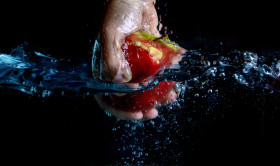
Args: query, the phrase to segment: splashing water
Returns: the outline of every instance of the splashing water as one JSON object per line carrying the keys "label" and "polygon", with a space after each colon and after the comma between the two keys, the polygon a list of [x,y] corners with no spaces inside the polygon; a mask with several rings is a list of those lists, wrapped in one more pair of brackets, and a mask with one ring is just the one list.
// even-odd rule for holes
{"label": "splashing water", "polygon": [[[43,97],[53,95],[62,95],[66,96],[77,95],[88,95],[103,94],[123,92],[136,92],[141,91],[155,87],[160,81],[174,80],[181,83],[179,89],[181,90],[193,88],[201,88],[208,83],[210,78],[215,78],[232,79],[243,85],[250,87],[259,87],[272,90],[279,91],[279,88],[276,83],[280,77],[280,61],[279,52],[275,52],[272,56],[258,56],[256,52],[218,49],[213,51],[201,50],[191,50],[187,51],[179,65],[173,65],[167,67],[158,73],[157,77],[146,86],[141,86],[137,89],[133,89],[120,84],[113,84],[101,82],[97,77],[92,76],[92,67],[88,60],[82,59],[77,60],[57,59],[37,51],[25,51],[28,49],[22,45],[20,45],[8,54],[0,53],[0,87],[12,88],[29,94],[38,95]],[[97,55],[94,51],[93,59],[93,72],[99,66],[94,66],[101,62],[96,60]],[[208,93],[213,92],[209,88]]]}
{"label": "splashing water", "polygon": [[107,84],[96,81],[92,76],[91,65],[89,60],[81,59],[77,60],[63,59],[57,59],[55,58],[36,51],[25,51],[29,48],[20,45],[8,54],[4,53],[0,53],[0,86],[2,87],[15,89],[25,93],[44,97],[52,95],[75,96],[75,95],[82,96],[119,92],[126,92],[132,89],[119,84]]}
{"label": "splashing water", "polygon": [[[92,61],[85,59],[58,59],[38,51],[30,50],[27,46],[20,45],[9,53],[0,53],[0,87],[5,88],[11,88],[29,94],[44,97],[48,97],[57,95],[62,96],[91,96],[97,94],[103,94],[123,92],[133,92],[142,91],[154,87],[161,81],[172,80],[179,82],[176,87],[179,95],[177,101],[157,108],[166,114],[160,114],[159,118],[145,122],[114,121],[113,128],[111,129],[116,149],[116,157],[112,156],[111,161],[115,161],[115,164],[122,164],[142,165],[148,163],[153,163],[152,158],[160,158],[163,163],[181,161],[184,156],[179,147],[186,138],[191,138],[193,126],[197,125],[197,119],[203,117],[208,117],[204,119],[216,118],[219,113],[218,109],[213,109],[219,106],[218,97],[222,93],[219,87],[224,81],[233,82],[244,87],[268,89],[270,91],[280,91],[280,52],[266,53],[268,52],[259,53],[248,51],[242,51],[234,49],[226,49],[220,48],[209,50],[204,49],[192,50],[187,51],[179,65],[168,66],[158,73],[157,77],[146,86],[141,87],[138,89],[132,89],[119,84],[113,84],[100,82],[98,77],[93,77],[92,73],[98,72],[100,60],[96,55],[98,55],[98,50],[93,50],[93,57]],[[172,110],[185,109],[190,110],[186,113]],[[194,103],[205,102],[197,109]],[[187,148],[194,149],[196,145],[190,144]],[[98,43],[96,43],[94,49],[98,49]],[[169,151],[168,155],[163,152]],[[183,132],[185,135],[180,136]]]}
{"label": "splashing water", "polygon": [[[280,57],[278,51],[272,54],[260,56],[256,52],[247,51],[218,49],[209,51],[210,50],[191,50],[186,53],[180,64],[179,68],[166,69],[164,73],[158,75],[157,81],[164,80],[174,80],[178,81],[177,88],[179,95],[178,99],[173,103],[158,108],[161,113],[157,119],[144,122],[115,121],[112,129],[114,141],[117,150],[115,155],[121,158],[115,157],[110,158],[110,161],[115,161],[114,164],[126,165],[137,165],[154,164],[153,158],[159,159],[156,164],[170,165],[176,163],[184,166],[184,158],[191,156],[199,146],[195,140],[201,134],[194,132],[195,128],[200,128],[202,123],[206,126],[224,114],[222,110],[227,107],[221,105],[231,104],[225,101],[227,97],[220,87],[222,83],[228,81],[249,88],[262,88],[271,91],[279,91],[279,87],[276,82],[279,80],[279,73]],[[181,146],[185,146],[183,153]]]}

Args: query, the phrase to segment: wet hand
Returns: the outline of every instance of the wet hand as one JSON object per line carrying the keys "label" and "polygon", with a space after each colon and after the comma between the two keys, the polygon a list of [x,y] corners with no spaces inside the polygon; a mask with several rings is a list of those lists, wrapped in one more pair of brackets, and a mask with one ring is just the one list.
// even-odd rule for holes
{"label": "wet hand", "polygon": [[[140,29],[148,32],[152,35],[157,36],[161,36],[157,28],[158,24],[158,18],[157,13],[154,6],[156,0],[111,0],[108,5],[108,7],[102,27],[101,39],[102,45],[102,50],[103,64],[102,73],[105,80],[115,83],[125,83],[130,81],[132,77],[131,70],[123,55],[123,50],[122,52],[121,47],[125,40],[126,36]],[[142,112],[143,111],[135,112],[125,111],[115,107],[109,96],[95,96],[95,97],[101,108],[119,119],[142,120],[152,119],[158,116],[158,112],[155,108]],[[164,102],[170,102],[176,99],[177,96],[175,92],[171,91],[169,95],[166,98]]]}
{"label": "wet hand", "polygon": [[132,77],[130,68],[125,59],[121,47],[125,40],[126,36],[140,29],[144,30],[150,33],[151,35],[160,36],[160,34],[157,28],[158,22],[158,18],[157,13],[154,6],[155,0],[111,0],[108,5],[108,7],[102,27],[101,39],[102,45],[103,69],[102,73],[105,80],[111,81],[115,83],[122,83],[129,82]]}
{"label": "wet hand", "polygon": [[[144,112],[140,111],[139,112],[131,111],[133,112],[121,110],[117,107],[115,107],[111,100],[109,96],[105,96],[97,95],[99,96],[95,96],[96,101],[97,101],[101,108],[105,110],[108,114],[112,115],[121,120],[135,120],[142,121],[156,118],[158,115],[158,110],[154,108],[151,109]],[[173,91],[171,91],[163,102],[162,104],[164,104],[176,100],[177,96],[177,94]]]}

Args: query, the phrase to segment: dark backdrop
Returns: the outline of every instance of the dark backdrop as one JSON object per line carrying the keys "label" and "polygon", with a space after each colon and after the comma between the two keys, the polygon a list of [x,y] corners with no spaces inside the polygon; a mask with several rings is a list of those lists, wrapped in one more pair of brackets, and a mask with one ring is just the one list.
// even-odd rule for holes
{"label": "dark backdrop", "polygon": [[[235,1],[220,2],[190,1],[178,1],[162,0],[157,3],[158,12],[161,17],[161,22],[168,27],[168,32],[173,31],[174,33],[170,36],[174,40],[188,43],[187,47],[202,46],[209,45],[209,41],[223,42],[227,46],[231,47],[254,48],[262,46],[279,46],[280,42],[280,38],[277,9],[277,4],[268,2],[266,3],[261,2],[247,3]],[[82,56],[86,54],[90,46],[89,40],[94,39],[98,31],[99,26],[103,16],[104,8],[104,1],[95,1],[79,3],[75,2],[61,3],[63,4],[53,3],[28,3],[6,4],[2,6],[1,23],[1,49],[13,47],[14,45],[25,42],[33,44],[56,53],[62,56]]]}
{"label": "dark backdrop", "polygon": [[[111,119],[104,115],[92,98],[70,98],[56,97],[43,99],[23,94],[14,90],[1,89],[1,111],[4,125],[2,133],[4,149],[9,162],[20,162],[35,163],[35,165],[41,165],[45,163],[55,163],[59,161],[63,163],[80,163],[76,165],[113,163],[114,157],[113,147],[107,146],[112,144],[111,136],[112,126]],[[190,48],[208,47],[222,42],[225,47],[244,49],[263,49],[279,47],[280,43],[279,39],[280,35],[276,4],[256,2],[252,3],[244,3],[233,1],[226,1],[222,3],[199,1],[165,0],[157,4],[160,8],[159,12],[163,18],[162,23],[168,27],[172,39],[183,43],[185,47]],[[224,84],[224,92],[228,95],[221,99],[221,110],[226,109],[228,113],[224,117],[212,122],[207,129],[208,123],[194,129],[186,127],[186,131],[195,130],[194,143],[199,142],[199,148],[193,150],[197,153],[189,153],[193,151],[186,148],[194,142],[187,142],[179,146],[185,152],[180,163],[188,163],[188,161],[201,161],[209,156],[214,160],[220,160],[220,157],[230,157],[229,161],[241,159],[239,153],[245,158],[251,154],[255,155],[251,159],[258,161],[268,154],[273,160],[273,155],[277,154],[278,147],[276,134],[279,130],[279,95],[261,91],[255,92],[248,88],[240,87],[233,91],[229,90],[228,84]],[[25,43],[41,48],[55,57],[86,57],[90,56],[91,41],[96,37],[103,14],[105,8],[102,1],[91,1],[93,2],[41,3],[18,2],[14,4],[1,5],[0,52],[6,52],[20,44]],[[165,164],[157,158],[149,158],[150,163],[156,163]],[[170,160],[170,164],[176,164]]]}

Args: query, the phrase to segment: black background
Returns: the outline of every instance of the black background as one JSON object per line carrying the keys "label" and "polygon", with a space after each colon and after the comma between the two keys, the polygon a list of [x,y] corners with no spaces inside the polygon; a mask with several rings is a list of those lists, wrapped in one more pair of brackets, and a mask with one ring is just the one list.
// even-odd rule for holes
{"label": "black background", "polygon": [[[114,154],[109,146],[112,135],[111,131],[112,125],[109,118],[98,107],[93,98],[69,98],[57,97],[47,98],[33,97],[11,90],[1,88],[1,118],[4,124],[1,135],[4,139],[3,143],[5,155],[10,163],[18,162],[39,165],[49,164],[54,165],[59,164],[81,165],[112,164],[116,159],[110,155]],[[193,129],[195,134],[191,140],[200,145],[194,151],[186,148],[191,142],[184,142],[181,147],[185,154],[179,164],[190,161],[200,162],[204,159],[208,161],[219,161],[223,158],[228,158],[227,163],[245,158],[251,161],[259,161],[268,157],[271,161],[279,152],[279,135],[279,95],[266,92],[234,86],[236,90],[228,90],[231,86],[224,84],[224,93],[227,98],[221,98],[219,110],[226,110],[224,117],[210,123],[206,123]],[[185,42],[184,47],[191,48],[211,47],[215,43],[223,42],[224,47],[252,50],[279,48],[280,44],[279,20],[277,13],[277,4],[256,2],[250,3],[227,1],[220,3],[197,1],[172,1],[166,0],[159,3],[159,12],[163,19],[162,23],[174,34],[170,34],[171,39],[180,42]],[[99,1],[81,3],[69,2],[63,4],[53,3],[21,3],[1,5],[0,52],[6,52],[20,44],[25,43],[41,48],[55,57],[90,57],[91,42],[97,35],[104,11],[104,2]],[[171,161],[165,163],[159,158],[150,158],[148,163],[165,164],[178,164]],[[207,121],[207,118],[197,120],[200,122]]]}
{"label": "black background", "polygon": [[[280,41],[280,37],[277,10],[277,4],[268,2],[264,3],[260,2],[248,3],[244,3],[236,1],[219,2],[189,1],[179,1],[161,0],[157,5],[158,11],[161,16],[161,21],[168,29],[169,35],[172,29],[173,33],[170,37],[174,40],[191,44],[185,46],[192,48],[195,46],[201,47],[208,46],[212,41],[217,42],[222,42],[226,47],[253,49],[261,47],[279,47]],[[91,43],[89,41],[94,39],[99,30],[99,27],[105,11],[104,1],[95,1],[86,3],[69,2],[64,4],[52,3],[28,3],[6,4],[2,6],[1,17],[1,49],[11,48],[15,45],[27,42],[57,54],[57,56],[83,56],[87,53]]]}

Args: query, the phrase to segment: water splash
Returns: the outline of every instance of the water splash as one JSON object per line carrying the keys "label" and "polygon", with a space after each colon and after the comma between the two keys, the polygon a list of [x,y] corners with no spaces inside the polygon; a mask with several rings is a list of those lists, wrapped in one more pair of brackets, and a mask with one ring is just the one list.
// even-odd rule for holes
{"label": "water splash", "polygon": [[[160,113],[158,119],[143,122],[119,121],[121,120],[112,121],[114,127],[112,128],[116,158],[109,161],[116,161],[112,164],[129,165],[143,165],[151,163],[153,158],[160,158],[163,163],[175,163],[182,160],[184,156],[183,152],[176,148],[188,139],[197,137],[192,136],[193,127],[197,125],[200,118],[206,123],[205,121],[217,118],[219,114],[219,109],[214,109],[223,102],[218,102],[219,98],[225,98],[222,91],[219,86],[225,81],[232,82],[250,88],[259,88],[266,89],[270,91],[280,91],[280,52],[276,51],[272,53],[265,52],[261,53],[231,49],[216,48],[211,50],[201,49],[187,51],[179,65],[168,66],[163,71],[159,72],[155,80],[151,81],[149,85],[140,90],[152,88],[160,82],[167,80],[174,80],[178,82],[176,89],[178,93],[178,97],[176,101],[167,105],[158,107]],[[91,96],[97,94],[103,94],[123,92],[134,92],[139,90],[125,88],[123,85],[100,82],[97,78],[92,76],[92,71],[99,67],[91,64],[97,64],[98,60],[95,53],[92,62],[87,59],[59,59],[42,52],[33,50],[25,46],[20,45],[9,53],[0,53],[0,87],[5,88],[12,88],[28,94],[46,97],[57,95],[70,97],[74,95],[83,96]],[[188,148],[195,149],[193,141],[189,141]],[[183,113],[179,111],[172,110],[189,110]],[[170,153],[163,153],[168,150]]]}
{"label": "water splash", "polygon": [[[56,95],[71,96],[75,95],[82,96],[89,96],[98,94],[119,93],[126,93],[143,91],[154,87],[162,81],[173,80],[179,82],[183,86],[179,89],[201,89],[208,84],[211,79],[230,79],[248,87],[259,87],[275,91],[279,91],[278,83],[280,76],[280,59],[279,52],[275,52],[271,55],[263,55],[261,56],[254,52],[250,51],[242,51],[234,49],[225,50],[227,49],[206,50],[200,49],[187,51],[179,65],[174,65],[168,66],[158,73],[154,80],[151,80],[148,85],[139,86],[136,90],[122,84],[113,84],[102,82],[96,77],[92,77],[92,71],[96,76],[96,71],[100,72],[98,64],[100,64],[100,59],[98,59],[98,50],[99,46],[96,42],[93,53],[92,63],[87,59],[57,59],[41,52],[29,49],[27,46],[21,45],[14,49],[8,54],[4,53],[0,53],[0,86],[2,87],[15,89],[25,93],[44,97],[52,95]],[[209,93],[214,90],[208,90]],[[194,96],[198,97],[199,93]]]}
{"label": "water splash", "polygon": [[[177,114],[169,108],[171,105],[159,108],[159,111],[167,111],[167,114],[161,114],[158,119],[143,122],[135,121],[122,121],[118,120],[113,122],[113,126],[112,130],[113,136],[113,145],[116,150],[115,155],[113,155],[108,164],[127,165],[150,165],[153,161],[154,158],[160,159],[161,163],[168,164],[172,158],[173,163],[177,163],[183,158],[182,152],[179,152],[176,148],[187,135],[181,136],[182,140],[178,140],[178,135],[181,131],[180,121],[176,118]],[[166,150],[170,150],[167,157],[165,152]]]}
{"label": "water splash", "polygon": [[[278,52],[264,56],[250,51],[228,50],[215,50],[215,52],[202,50],[193,50],[188,52],[180,63],[180,68],[167,69],[165,73],[157,77],[158,81],[166,79],[174,79],[180,82],[176,86],[179,96],[176,101],[164,106],[158,107],[160,114],[156,119],[144,122],[120,121],[118,120],[114,122],[112,130],[113,134],[113,144],[116,150],[116,158],[112,157],[109,164],[130,165],[151,165],[156,163],[152,159],[157,158],[157,164],[177,164],[184,165],[184,159],[200,148],[196,139],[202,133],[194,133],[195,128],[200,128],[204,125],[206,126],[218,118],[222,118],[224,114],[224,107],[217,109],[223,103],[230,108],[230,101],[226,102],[227,98],[223,88],[219,87],[218,83],[228,81],[249,88],[262,88],[271,91],[279,91],[279,88],[274,81],[279,80],[279,75],[280,57]],[[227,89],[228,93],[235,90]],[[182,145],[186,146],[182,152]],[[192,73],[192,77],[188,76]]]}
{"label": "water splash", "polygon": [[99,94],[123,92],[131,92],[133,89],[121,84],[108,84],[103,82],[99,82],[93,78],[91,68],[90,60],[84,59],[58,59],[37,51],[31,50],[26,46],[21,45],[13,49],[10,54],[0,53],[0,86],[2,87],[15,89],[28,94],[41,96],[44,97],[52,95],[75,96],[89,96]]}

